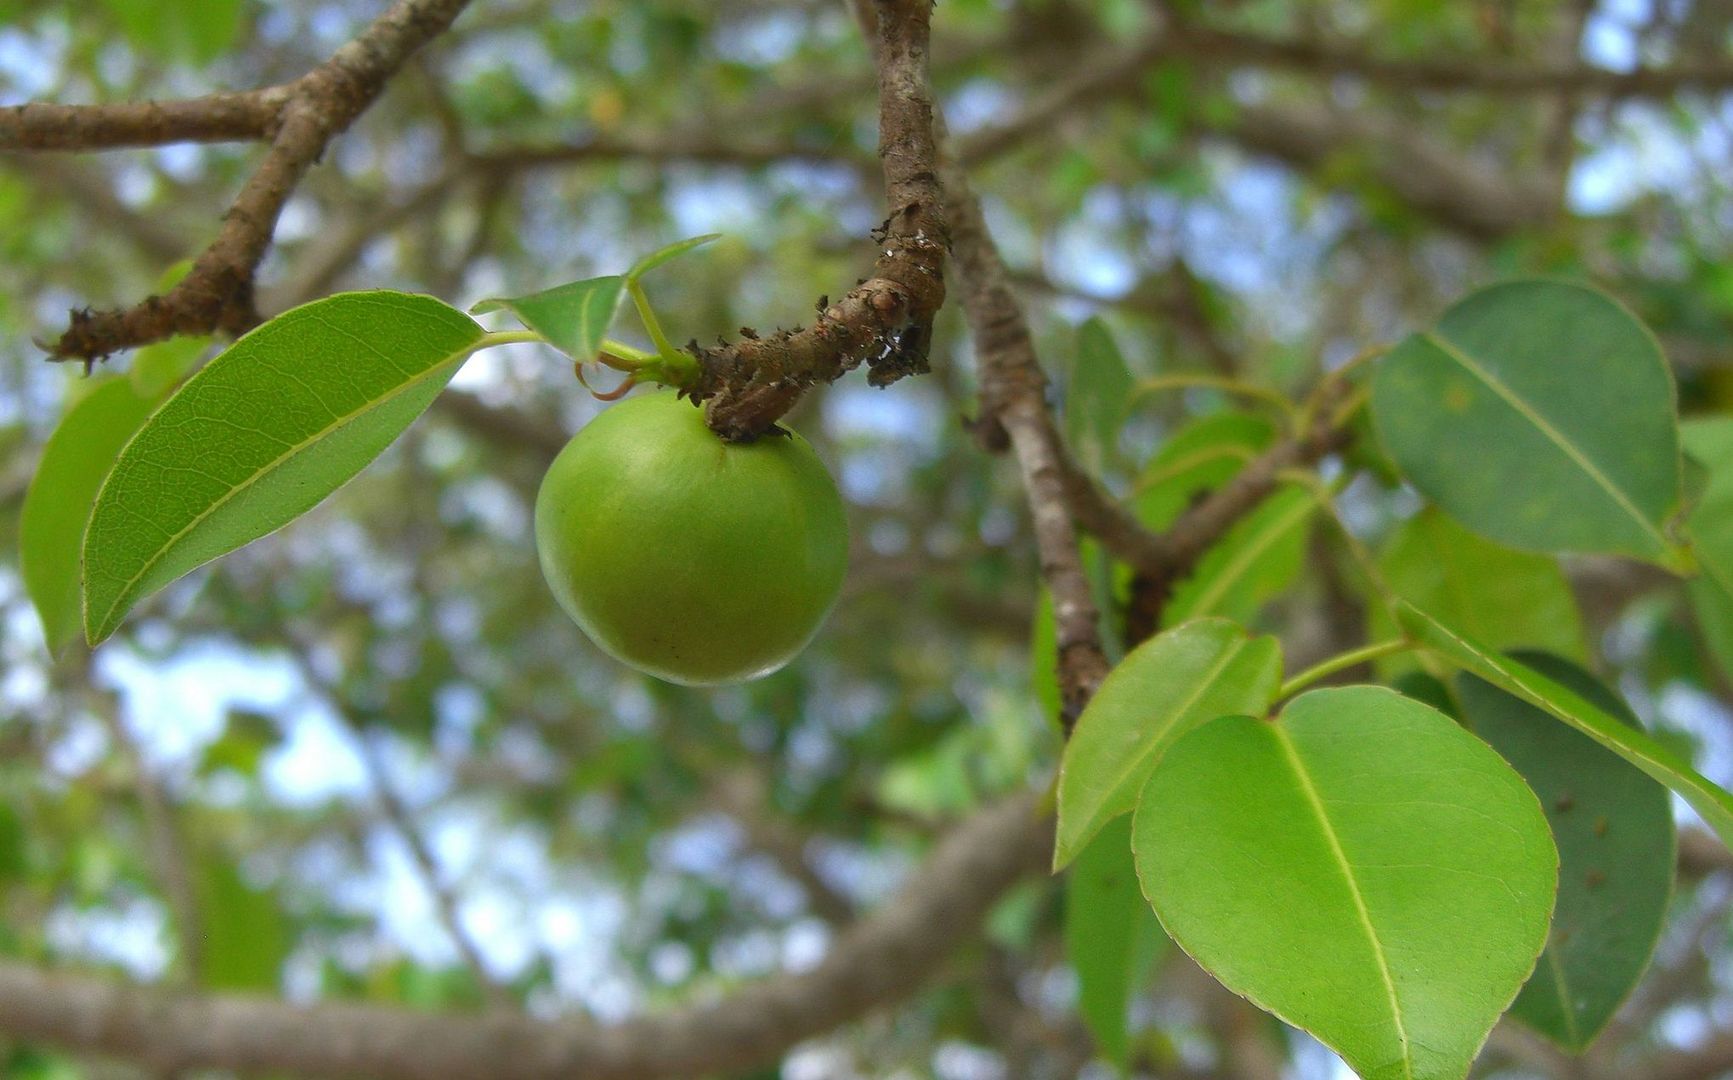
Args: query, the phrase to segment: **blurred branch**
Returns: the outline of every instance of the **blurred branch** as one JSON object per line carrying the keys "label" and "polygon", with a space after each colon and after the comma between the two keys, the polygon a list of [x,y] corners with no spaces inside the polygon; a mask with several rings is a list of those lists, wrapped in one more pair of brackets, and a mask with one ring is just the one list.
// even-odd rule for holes
{"label": "blurred branch", "polygon": [[433,1076],[486,1076],[501,1080],[552,1080],[576,1075],[598,1080],[647,1080],[738,1072],[778,1059],[789,1047],[912,993],[960,942],[973,935],[990,907],[1010,884],[1047,866],[1052,830],[1032,795],[1017,795],[980,811],[944,837],[899,896],[839,935],[825,959],[811,970],[752,983],[721,1000],[603,1028],[577,1020],[539,1021],[519,1013],[437,1014],[377,1005],[325,1003],[304,1006],[240,995],[195,995],[124,985],[102,977],[44,972],[25,963],[0,961],[0,1033],[78,1052],[121,1055],[168,1069],[210,1068],[246,1072],[289,1071],[327,1077],[366,1075],[388,1080],[420,1080]]}
{"label": "blurred branch", "polygon": [[192,868],[170,798],[119,714],[119,704],[113,693],[94,688],[86,673],[80,672],[76,681],[86,688],[86,697],[131,773],[133,790],[138,800],[150,850],[151,861],[170,914],[178,950],[176,966],[182,985],[196,985],[203,967],[204,926],[193,881]]}
{"label": "blurred branch", "polygon": [[809,908],[813,914],[833,926],[842,926],[854,921],[854,904],[821,876],[808,857],[807,849],[810,838],[801,830],[778,816],[767,805],[764,778],[751,770],[742,769],[719,776],[710,793],[718,808],[736,821],[744,833],[748,847],[768,855],[805,893]]}
{"label": "blurred branch", "polygon": [[438,918],[461,958],[492,1006],[498,1009],[516,1008],[510,994],[489,969],[474,938],[463,924],[456,896],[445,880],[431,850],[390,777],[390,770],[369,730],[360,724],[339,704],[337,711],[353,737],[381,812],[405,846],[428,894],[433,901]]}
{"label": "blurred branch", "polygon": [[1412,122],[1368,107],[1338,108],[1323,104],[1265,102],[1239,105],[1207,130],[1249,149],[1307,170],[1325,166],[1346,152],[1360,155],[1370,176],[1415,209],[1472,238],[1491,239],[1550,220],[1562,211],[1551,185],[1541,177],[1526,177],[1513,171],[1491,169],[1432,138]]}
{"label": "blurred branch", "polygon": [[1733,62],[1681,62],[1667,67],[1644,67],[1620,71],[1577,63],[1523,64],[1477,58],[1399,58],[1378,56],[1368,45],[1273,37],[1249,32],[1222,30],[1186,21],[1169,26],[1176,50],[1196,58],[1287,69],[1327,76],[1352,76],[1388,88],[1406,90],[1467,91],[1495,94],[1546,94],[1561,91],[1579,91],[1621,98],[1669,96],[1686,89],[1710,92],[1733,90]]}
{"label": "blurred branch", "polygon": [[70,325],[49,351],[53,359],[81,359],[88,365],[117,351],[175,335],[213,332],[241,333],[258,321],[253,292],[255,272],[272,239],[279,214],[308,169],[332,139],[345,130],[374,101],[403,63],[420,47],[445,30],[463,9],[468,0],[400,0],[324,63],[285,87],[261,92],[275,107],[267,152],[226,213],[217,237],[195,261],[192,270],[165,295],[149,297],[131,308],[101,311],[74,311]]}
{"label": "blurred branch", "polygon": [[462,177],[457,169],[447,169],[426,184],[397,199],[383,202],[360,211],[352,221],[322,231],[318,241],[297,264],[297,273],[290,279],[279,284],[263,297],[260,306],[267,315],[326,295],[373,243],[409,222],[423,220],[463,190]]}
{"label": "blurred branch", "polygon": [[79,160],[64,157],[17,154],[3,154],[0,161],[32,187],[40,198],[64,197],[104,228],[125,236],[142,254],[160,268],[180,258],[185,250],[182,234],[170,221],[135,211],[116,195],[110,175]]}

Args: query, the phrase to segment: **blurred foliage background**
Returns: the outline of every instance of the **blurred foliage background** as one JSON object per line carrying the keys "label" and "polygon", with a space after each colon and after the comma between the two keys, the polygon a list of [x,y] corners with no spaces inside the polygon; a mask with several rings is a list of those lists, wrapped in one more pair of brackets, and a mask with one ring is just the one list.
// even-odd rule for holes
{"label": "blurred foliage background", "polygon": [[[0,158],[0,951],[15,957],[178,985],[450,1007],[514,1001],[535,1012],[615,1019],[814,962],[835,930],[892,892],[947,824],[990,797],[1047,777],[1059,744],[1042,701],[1047,659],[1031,646],[1038,577],[1015,476],[969,437],[973,370],[959,314],[943,312],[930,376],[877,392],[854,378],[810,395],[792,419],[836,470],[849,503],[855,549],[844,598],[815,645],[790,669],[749,686],[703,693],[650,682],[601,657],[552,603],[537,568],[528,524],[536,483],[560,443],[599,408],[553,351],[514,345],[473,359],[446,398],[375,466],[305,519],[168,589],[94,656],[48,657],[16,570],[16,513],[42,443],[69,401],[140,359],[116,357],[92,379],[42,356],[70,308],[129,304],[207,242],[258,148],[222,145]],[[1663,338],[1687,416],[1733,401],[1733,109],[1725,92],[1630,96],[1425,90],[1179,45],[1029,124],[1030,108],[1153,32],[1159,15],[1140,0],[944,0],[936,9],[934,76],[954,134],[989,139],[972,168],[1062,398],[1084,318],[1102,315],[1138,377],[1227,374],[1287,396],[1369,345],[1392,341],[1474,285],[1521,272],[1593,280],[1628,302]],[[816,298],[853,285],[880,217],[871,68],[853,13],[838,0],[491,0],[475,4],[328,153],[288,206],[262,276],[268,313],[344,287],[427,291],[459,305],[619,270],[656,245],[711,230],[725,239],[656,273],[651,291],[681,340],[805,322]],[[0,0],[0,99],[95,102],[181,96],[293,79],[351,37],[382,4],[219,0]],[[1047,879],[1020,886],[919,1000],[796,1049],[773,1076],[1100,1076],[1060,941],[1061,888]],[[1396,62],[1456,57],[1506,64],[1731,64],[1727,0],[1241,0],[1172,6],[1227,32],[1342,41]],[[1628,564],[1584,558],[1568,565],[1595,666],[1720,783],[1733,778],[1729,674],[1705,650],[1678,582]],[[1656,968],[1599,1051],[1605,1076],[1705,1046],[1733,1017],[1726,919],[1733,869],[1687,867]],[[1137,1068],[1153,1076],[1344,1076],[1327,1052],[1241,1006],[1173,954],[1149,972],[1134,1012]],[[1367,595],[1337,532],[1314,522],[1243,602],[1300,663],[1360,639]],[[1167,438],[1201,416],[1279,407],[1200,388],[1135,396],[1120,435],[1087,453],[1112,489],[1128,494]],[[1404,490],[1362,479],[1341,500],[1353,533],[1376,550],[1417,504]],[[1483,1074],[1581,1076],[1520,1032],[1500,1032]],[[0,1043],[8,1076],[155,1075]]]}

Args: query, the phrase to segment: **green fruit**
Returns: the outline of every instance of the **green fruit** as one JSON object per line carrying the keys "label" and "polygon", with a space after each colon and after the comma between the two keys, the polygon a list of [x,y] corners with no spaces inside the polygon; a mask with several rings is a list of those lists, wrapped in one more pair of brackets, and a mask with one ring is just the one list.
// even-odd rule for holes
{"label": "green fruit", "polygon": [[772,434],[748,444],[727,444],[707,428],[701,410],[667,391],[628,399],[611,407],[581,430],[559,454],[543,480],[536,503],[536,540],[545,577],[563,608],[603,650],[626,664],[668,681],[691,685],[717,685],[761,677],[783,666],[808,643],[837,597],[846,566],[848,532],[841,498],[829,474],[804,438]]}

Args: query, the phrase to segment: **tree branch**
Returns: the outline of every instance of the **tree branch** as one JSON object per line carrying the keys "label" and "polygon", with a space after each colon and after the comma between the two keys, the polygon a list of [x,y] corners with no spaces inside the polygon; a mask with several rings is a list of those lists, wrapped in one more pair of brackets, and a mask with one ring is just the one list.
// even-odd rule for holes
{"label": "tree branch", "polygon": [[[71,324],[49,351],[54,359],[78,358],[89,364],[117,351],[176,335],[213,332],[242,333],[258,321],[253,292],[255,271],[272,239],[278,217],[298,183],[327,145],[367,108],[410,55],[448,27],[469,0],[400,0],[324,63],[287,86],[272,118],[270,148],[231,206],[216,239],[196,260],[191,271],[165,295],[151,297],[128,309],[73,312]],[[276,90],[258,92],[277,102]]]}
{"label": "tree branch", "polygon": [[702,373],[690,396],[706,402],[709,425],[725,438],[744,441],[765,433],[811,385],[832,380],[866,362],[873,385],[884,386],[903,376],[927,371],[926,344],[932,319],[944,299],[943,262],[948,244],[937,177],[932,105],[927,71],[931,0],[876,0],[880,149],[889,215],[874,239],[881,244],[872,275],[835,303],[820,300],[818,318],[809,326],[706,349],[691,345]]}
{"label": "tree branch", "polygon": [[552,1080],[575,1076],[601,1080],[707,1076],[742,1071],[773,1061],[793,1045],[906,996],[922,985],[960,941],[970,936],[1008,885],[1047,866],[1052,828],[1032,795],[1018,795],[980,811],[940,842],[918,874],[895,899],[839,936],[825,959],[810,971],[767,979],[717,1001],[604,1028],[580,1021],[542,1022],[516,1012],[469,1015],[419,1013],[393,1007],[351,1004],[296,1005],[239,995],[191,995],[127,986],[103,978],[43,972],[23,963],[0,963],[0,1029],[13,1037],[82,1053],[121,1055],[168,1070],[225,1069],[243,1072],[291,1071],[310,1076],[370,1076],[386,1080],[420,1080],[456,1076],[486,1076],[501,1080]]}
{"label": "tree branch", "polygon": [[261,140],[272,138],[283,108],[296,91],[294,83],[241,92],[223,93],[166,102],[149,101],[94,105],[64,105],[37,101],[0,109],[0,151],[78,151],[155,146],[173,143]]}
{"label": "tree branch", "polygon": [[1053,599],[1059,662],[1062,728],[1068,733],[1109,668],[1099,637],[1099,615],[1080,559],[1078,540],[1065,490],[1065,476],[1074,470],[1046,403],[1046,383],[1025,318],[1009,286],[1006,269],[986,227],[979,202],[959,161],[946,157],[941,164],[958,273],[964,287],[961,300],[974,340],[980,374],[982,414],[976,426],[990,449],[1011,449],[1017,459],[1032,516],[1042,573]]}

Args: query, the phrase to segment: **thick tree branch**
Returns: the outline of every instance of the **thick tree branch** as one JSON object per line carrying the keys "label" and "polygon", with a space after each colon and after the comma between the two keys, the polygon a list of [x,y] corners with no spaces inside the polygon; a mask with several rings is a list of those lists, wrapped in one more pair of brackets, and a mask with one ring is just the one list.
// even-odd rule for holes
{"label": "thick tree branch", "polygon": [[515,1012],[463,1015],[419,1013],[385,1006],[330,1004],[303,1007],[257,997],[187,995],[123,985],[100,977],[47,973],[22,963],[0,963],[0,1030],[12,1037],[81,1053],[121,1055],[169,1071],[203,1068],[253,1073],[288,1071],[310,1076],[369,1076],[387,1080],[416,1080],[481,1075],[500,1080],[549,1080],[577,1076],[598,1080],[712,1076],[742,1071],[775,1060],[795,1044],[899,999],[922,985],[958,943],[971,935],[1004,888],[1047,866],[1052,829],[1033,796],[1019,795],[983,810],[940,842],[916,877],[895,899],[838,937],[825,960],[812,970],[755,983],[720,1001],[604,1028],[577,1021],[542,1022]]}
{"label": "thick tree branch", "polygon": [[324,63],[288,86],[273,117],[271,142],[266,154],[227,212],[215,241],[196,259],[192,271],[165,295],[148,297],[134,308],[75,312],[70,326],[50,350],[55,359],[77,358],[90,363],[116,351],[179,334],[244,331],[258,321],[253,292],[255,271],[272,239],[278,217],[298,183],[331,140],[342,132],[367,108],[409,56],[448,27],[468,0],[400,0]]}
{"label": "thick tree branch", "polygon": [[888,216],[877,239],[881,248],[871,276],[833,304],[820,299],[818,318],[809,326],[705,349],[692,346],[703,373],[691,396],[706,401],[710,426],[727,439],[750,439],[765,433],[813,384],[834,379],[865,361],[871,370],[870,381],[879,386],[926,370],[926,344],[932,318],[944,300],[943,263],[948,244],[937,177],[932,103],[928,80],[928,49],[931,0],[877,0],[880,157],[883,163]]}

